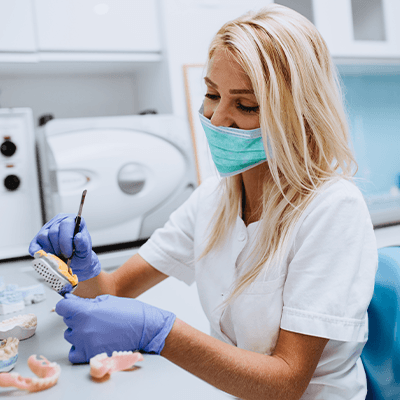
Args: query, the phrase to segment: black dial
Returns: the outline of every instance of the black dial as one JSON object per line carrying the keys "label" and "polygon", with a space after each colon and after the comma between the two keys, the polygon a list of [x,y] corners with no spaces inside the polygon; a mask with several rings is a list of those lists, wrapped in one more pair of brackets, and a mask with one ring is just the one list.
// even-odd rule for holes
{"label": "black dial", "polygon": [[13,142],[9,140],[5,140],[2,144],[0,150],[3,155],[9,157],[13,155],[16,151],[17,147],[16,146]]}
{"label": "black dial", "polygon": [[21,182],[19,177],[15,175],[8,175],[4,180],[4,186],[5,186],[7,190],[12,191],[16,190],[20,185]]}

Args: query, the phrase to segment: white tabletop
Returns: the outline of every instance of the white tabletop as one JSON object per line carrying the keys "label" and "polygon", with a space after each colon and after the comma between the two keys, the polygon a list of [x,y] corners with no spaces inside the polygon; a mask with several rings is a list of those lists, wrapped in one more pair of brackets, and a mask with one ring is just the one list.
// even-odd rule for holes
{"label": "white tabletop", "polygon": [[[63,334],[66,327],[61,317],[51,310],[62,297],[46,286],[46,300],[37,304],[33,304],[18,312],[0,316],[0,321],[22,314],[32,313],[36,314],[38,321],[37,330],[33,337],[20,342],[18,360],[13,371],[24,377],[34,377],[27,364],[28,357],[33,354],[42,355],[52,362],[58,363],[61,368],[61,374],[57,384],[53,387],[44,391],[29,394],[29,399],[51,400],[58,399],[78,400],[83,399],[130,399],[128,398],[173,400],[185,399],[198,400],[211,399],[232,399],[233,397],[217,389],[182,369],[160,356],[144,354],[144,361],[137,363],[138,368],[131,371],[115,372],[107,381],[100,383],[93,381],[89,374],[90,368],[88,364],[72,365],[68,360],[68,353],[71,345],[64,340]],[[23,287],[43,282],[40,277],[31,266],[30,260],[7,263],[0,263],[0,275],[4,280],[5,284],[17,284]],[[0,398],[11,398],[23,396],[26,392],[13,388],[0,388]]]}

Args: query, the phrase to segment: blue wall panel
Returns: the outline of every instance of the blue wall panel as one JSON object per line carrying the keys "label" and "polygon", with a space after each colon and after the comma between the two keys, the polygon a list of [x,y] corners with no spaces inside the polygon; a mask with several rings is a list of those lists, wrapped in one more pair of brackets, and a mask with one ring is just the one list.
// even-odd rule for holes
{"label": "blue wall panel", "polygon": [[349,117],[350,127],[354,150],[359,167],[356,177],[367,179],[357,183],[364,195],[388,193],[391,187],[398,186],[398,175],[400,171],[400,75],[362,75],[358,76],[342,75],[346,106]]}

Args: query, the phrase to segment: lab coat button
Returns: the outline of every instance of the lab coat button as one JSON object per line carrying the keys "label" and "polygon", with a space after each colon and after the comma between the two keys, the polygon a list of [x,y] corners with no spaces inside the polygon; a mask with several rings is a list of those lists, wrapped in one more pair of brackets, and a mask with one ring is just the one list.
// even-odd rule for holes
{"label": "lab coat button", "polygon": [[244,233],[240,233],[238,238],[240,241],[244,241],[246,238],[246,234]]}

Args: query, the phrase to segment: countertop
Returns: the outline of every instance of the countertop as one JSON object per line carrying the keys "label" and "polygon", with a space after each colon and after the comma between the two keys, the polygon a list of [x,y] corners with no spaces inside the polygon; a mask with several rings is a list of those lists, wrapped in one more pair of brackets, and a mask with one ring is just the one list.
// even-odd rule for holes
{"label": "countertop", "polygon": [[[35,377],[27,365],[27,358],[33,354],[42,355],[52,362],[58,363],[61,368],[61,374],[57,384],[53,387],[42,392],[30,393],[14,388],[0,388],[0,398],[11,398],[28,396],[31,400],[38,399],[42,400],[67,399],[122,399],[126,398],[175,400],[184,399],[197,400],[212,399],[232,399],[233,397],[215,388],[160,356],[144,354],[144,361],[136,364],[137,368],[133,370],[113,373],[109,380],[99,383],[92,380],[89,374],[90,368],[88,364],[72,365],[68,360],[70,345],[64,338],[63,334],[66,327],[61,317],[51,311],[62,297],[44,284],[46,292],[46,300],[39,303],[26,306],[24,310],[0,316],[0,321],[22,314],[32,313],[36,314],[38,320],[37,329],[35,335],[19,343],[19,355],[17,363],[12,372],[17,372],[23,377]],[[0,264],[0,274],[4,280],[5,284],[17,284],[22,287],[44,282],[31,266],[31,260],[18,261]]]}

